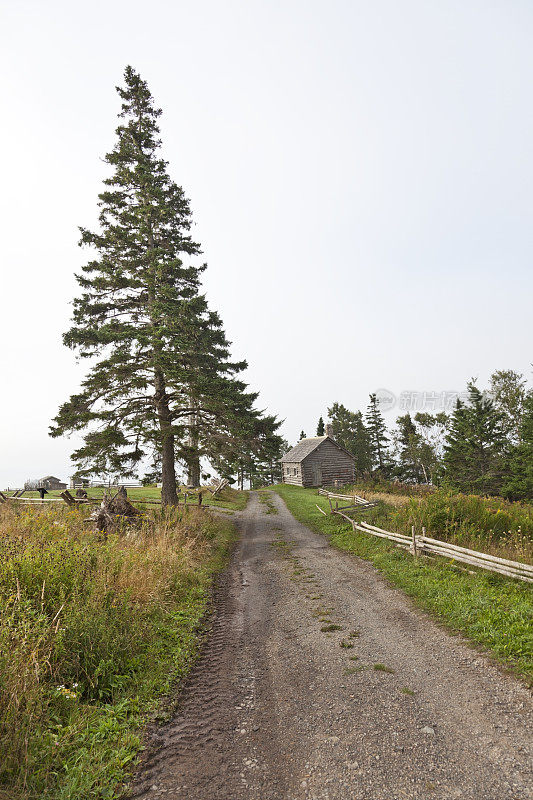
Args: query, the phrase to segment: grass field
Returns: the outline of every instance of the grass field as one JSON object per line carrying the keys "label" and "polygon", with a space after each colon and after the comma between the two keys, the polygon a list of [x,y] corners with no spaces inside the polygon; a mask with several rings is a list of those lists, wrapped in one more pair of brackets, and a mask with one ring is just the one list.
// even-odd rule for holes
{"label": "grass field", "polygon": [[[245,507],[248,497],[248,492],[234,489],[228,486],[213,498],[211,492],[207,488],[202,488],[202,504],[228,510],[241,510]],[[130,500],[135,503],[142,503],[142,499],[151,500],[161,500],[161,489],[154,486],[127,488],[127,493]],[[89,498],[102,499],[104,488],[88,488],[87,493]],[[196,505],[198,501],[196,493],[189,490],[187,504]],[[38,499],[41,495],[36,491],[29,491],[24,493],[23,498]],[[50,490],[45,498],[60,499],[61,491],[57,490]],[[186,489],[181,488],[181,502],[183,502],[184,493]],[[115,490],[107,491],[112,494]]]}
{"label": "grass field", "polygon": [[[533,684],[533,592],[530,586],[495,574],[480,571],[470,574],[447,562],[414,559],[412,555],[395,547],[392,543],[352,530],[350,524],[333,515],[325,516],[318,511],[316,504],[329,512],[328,501],[313,490],[283,484],[272,487],[283,498],[292,514],[300,521],[315,531],[326,535],[332,545],[372,562],[391,583],[401,588],[418,604],[452,629],[463,633],[475,643],[483,646],[498,661]],[[380,502],[377,507],[364,514],[367,521],[386,527],[396,509]]]}
{"label": "grass field", "polygon": [[100,541],[86,520],[89,508],[73,509],[59,504],[31,507],[0,505],[0,799],[8,800],[112,800],[135,764],[145,719],[158,708],[159,698],[187,672],[197,650],[214,574],[223,566],[234,534],[232,523],[193,508],[149,510],[138,528]]}

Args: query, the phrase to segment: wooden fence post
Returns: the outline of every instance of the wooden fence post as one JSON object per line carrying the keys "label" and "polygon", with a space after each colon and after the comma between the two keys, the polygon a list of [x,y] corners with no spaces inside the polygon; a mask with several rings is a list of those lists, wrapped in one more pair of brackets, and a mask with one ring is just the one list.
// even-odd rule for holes
{"label": "wooden fence post", "polygon": [[417,557],[417,545],[415,531],[415,527],[413,524],[412,529],[412,551],[414,556]]}
{"label": "wooden fence post", "polygon": [[422,530],[422,534],[421,541],[419,547],[419,549],[424,550],[424,542],[426,534],[426,529],[423,525]]}
{"label": "wooden fence post", "polygon": [[64,490],[60,495],[64,501],[68,506],[72,506],[77,504],[76,503],[74,499],[68,490]]}

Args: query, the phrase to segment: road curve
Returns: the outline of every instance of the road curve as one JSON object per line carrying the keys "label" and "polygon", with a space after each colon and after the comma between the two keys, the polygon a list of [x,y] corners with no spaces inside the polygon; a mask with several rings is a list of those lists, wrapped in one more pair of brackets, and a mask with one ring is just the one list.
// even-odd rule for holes
{"label": "road curve", "polygon": [[281,499],[271,492],[272,514],[253,492],[248,505],[236,521],[241,535],[229,567],[220,579],[211,633],[170,722],[152,731],[131,796],[137,800],[310,800],[523,800],[533,797],[532,756],[532,701],[526,688],[415,609],[400,591],[390,588],[370,564],[329,547],[325,539],[294,520]]}

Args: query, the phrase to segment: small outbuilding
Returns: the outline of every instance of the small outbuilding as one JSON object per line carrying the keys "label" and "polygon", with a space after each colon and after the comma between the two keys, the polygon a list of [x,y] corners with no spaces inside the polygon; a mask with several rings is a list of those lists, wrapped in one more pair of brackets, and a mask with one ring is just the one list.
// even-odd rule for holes
{"label": "small outbuilding", "polygon": [[49,475],[42,478],[38,481],[39,485],[39,488],[50,490],[63,490],[67,488],[67,484],[61,481],[57,477]]}
{"label": "small outbuilding", "polygon": [[343,484],[353,483],[355,476],[355,460],[353,456],[333,439],[330,432],[330,426],[327,426],[327,435],[320,437],[304,438],[281,458],[282,482],[305,487],[333,486],[336,482]]}

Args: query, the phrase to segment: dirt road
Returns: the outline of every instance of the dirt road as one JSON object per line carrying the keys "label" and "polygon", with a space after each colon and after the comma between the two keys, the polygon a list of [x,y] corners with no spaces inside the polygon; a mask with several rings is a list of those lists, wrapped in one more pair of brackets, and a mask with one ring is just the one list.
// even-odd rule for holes
{"label": "dirt road", "polygon": [[533,797],[532,758],[532,704],[528,690],[413,608],[402,593],[387,586],[371,566],[328,546],[325,540],[294,520],[277,494],[271,496],[277,513],[270,513],[255,493],[238,521],[242,537],[218,590],[218,609],[204,653],[182,695],[176,716],[152,736],[132,797],[201,800],[352,800],[452,800],[520,800]]}

